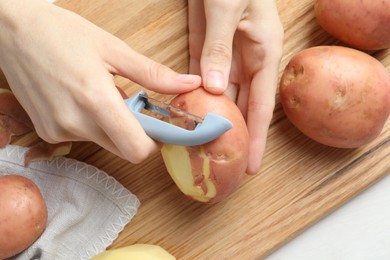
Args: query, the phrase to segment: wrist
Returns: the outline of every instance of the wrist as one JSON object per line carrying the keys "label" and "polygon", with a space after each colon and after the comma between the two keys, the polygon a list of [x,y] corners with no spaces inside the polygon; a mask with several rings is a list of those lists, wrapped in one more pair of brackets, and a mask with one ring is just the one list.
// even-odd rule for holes
{"label": "wrist", "polygon": [[0,0],[0,26],[1,30],[0,39],[0,68],[3,69],[3,65],[7,64],[7,57],[14,55],[18,48],[18,43],[22,42],[26,43],[21,38],[22,32],[31,29],[31,25],[33,21],[37,18],[38,10],[42,4],[46,2],[45,0],[30,0],[26,1],[20,0]]}
{"label": "wrist", "polygon": [[[37,14],[38,9],[41,5],[48,2],[45,0],[29,0],[25,1],[21,0],[0,0],[0,23],[1,27],[6,30],[11,28],[13,29],[32,14]],[[2,35],[0,35],[0,38],[2,38]]]}
{"label": "wrist", "polygon": [[[42,8],[43,4],[49,4],[44,0],[29,0],[25,1],[21,0],[0,0],[0,55],[7,51],[7,47],[11,47],[19,37],[21,31],[28,29],[31,25],[33,21],[37,18],[37,15]],[[1,56],[0,61],[1,63]]]}

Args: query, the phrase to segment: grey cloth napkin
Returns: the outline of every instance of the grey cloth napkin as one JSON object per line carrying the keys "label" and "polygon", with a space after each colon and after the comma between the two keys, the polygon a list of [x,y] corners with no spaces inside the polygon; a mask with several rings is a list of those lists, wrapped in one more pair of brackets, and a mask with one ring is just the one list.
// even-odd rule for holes
{"label": "grey cloth napkin", "polygon": [[32,162],[27,168],[23,166],[24,154],[27,149],[19,146],[9,145],[5,148],[0,150],[0,175],[13,174],[21,175],[33,180],[40,189],[47,205],[48,211],[48,222],[45,231],[33,245],[12,259],[23,260],[41,259],[46,260],[89,259],[93,256],[105,250],[115,239],[136,213],[140,204],[139,199],[113,178],[95,167],[73,159],[58,157],[51,161],[44,161]]}

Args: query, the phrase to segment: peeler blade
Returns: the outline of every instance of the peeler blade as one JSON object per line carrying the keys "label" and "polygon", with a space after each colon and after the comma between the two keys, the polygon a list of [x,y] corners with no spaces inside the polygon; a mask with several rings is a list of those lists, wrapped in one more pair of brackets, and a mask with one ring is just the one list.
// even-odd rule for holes
{"label": "peeler blade", "polygon": [[170,118],[172,112],[176,114],[184,115],[187,119],[192,121],[194,128],[189,130],[193,130],[194,129],[205,120],[201,117],[200,116],[189,113],[180,109],[176,107],[159,100],[148,96],[145,94],[140,94],[140,97],[144,98],[145,105],[144,109],[151,112],[152,113],[159,115],[165,118]]}

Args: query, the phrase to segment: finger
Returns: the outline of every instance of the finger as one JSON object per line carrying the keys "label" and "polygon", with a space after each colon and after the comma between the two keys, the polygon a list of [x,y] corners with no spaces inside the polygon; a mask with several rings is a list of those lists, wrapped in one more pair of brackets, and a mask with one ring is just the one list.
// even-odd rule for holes
{"label": "finger", "polygon": [[78,141],[89,141],[94,143],[98,145],[108,151],[123,159],[128,160],[128,158],[126,158],[123,155],[116,146],[107,135],[100,127],[95,124],[94,127],[89,128],[85,128],[88,129],[88,135],[83,135],[83,137],[80,137]]}
{"label": "finger", "polygon": [[232,101],[236,103],[237,98],[239,91],[239,85],[234,83],[229,82],[226,91],[223,93],[228,97],[232,100]]}
{"label": "finger", "polygon": [[255,174],[259,172],[262,158],[265,150],[268,131],[271,121],[275,104],[275,97],[278,75],[279,60],[276,57],[272,62],[267,64],[264,68],[255,75],[252,82],[248,99],[247,118],[247,122],[250,139],[251,140],[250,144],[249,161],[247,169],[247,174]]}
{"label": "finger", "polygon": [[242,11],[230,3],[225,5],[226,7],[219,5],[220,1],[206,0],[205,3],[205,14],[207,23],[206,28],[206,35],[202,52],[201,61],[201,71],[204,87],[209,91],[216,94],[221,94],[227,89],[232,57],[232,50],[233,38],[239,22]]}
{"label": "finger", "polygon": [[[72,116],[62,116],[61,124],[46,124],[46,128],[43,129],[43,135],[39,135],[45,137],[44,139],[51,143],[56,143],[68,141],[89,141],[93,142],[114,154],[133,163],[139,162],[145,159],[148,155],[156,150],[154,144],[151,148],[141,142],[150,143],[150,138],[146,136],[143,139],[144,130],[138,126],[138,121],[134,119],[132,113],[120,119],[115,118],[115,114],[120,114],[117,104],[124,104],[122,94],[114,84],[109,74],[105,77],[98,79],[95,84],[98,88],[88,95],[80,95],[76,101],[83,108]],[[131,126],[128,131],[121,131],[121,125],[115,125],[116,120],[122,120],[126,126],[129,121]],[[141,146],[135,147],[134,140],[140,139]],[[61,111],[68,115],[72,115],[73,111]],[[131,136],[130,134],[135,134],[140,133],[138,139]],[[125,106],[125,112],[130,111]],[[38,125],[45,125],[44,121]]]}
{"label": "finger", "polygon": [[242,114],[245,119],[247,119],[248,113],[248,103],[250,92],[250,82],[245,82],[247,83],[242,83],[240,88],[236,99],[236,103]]}
{"label": "finger", "polygon": [[126,159],[109,137],[101,128],[100,126],[96,125],[96,122],[92,118],[89,120],[84,118],[82,123],[80,121],[78,125],[83,125],[83,128],[78,128],[77,132],[76,130],[67,131],[67,134],[64,135],[61,142],[68,141],[87,141],[92,142],[96,144],[119,157]]}
{"label": "finger", "polygon": [[41,127],[36,128],[37,134],[44,140],[49,143],[73,142],[74,141],[89,141],[93,142],[114,154],[118,156],[123,158],[123,155],[119,151],[115,145],[110,139],[94,121],[90,117],[90,119],[82,117],[77,118],[77,120],[74,116],[72,122],[62,124],[67,126],[66,128],[60,127],[56,124],[46,124],[47,129],[39,128]]}
{"label": "finger", "polygon": [[111,67],[111,72],[127,78],[151,90],[164,94],[176,94],[190,91],[200,86],[201,82],[201,79],[199,75],[184,74],[180,74],[165,66],[154,61],[135,51],[125,44],[121,42],[118,46],[115,46],[110,56],[107,58]]}
{"label": "finger", "polygon": [[206,21],[203,0],[188,0],[188,18],[189,38],[188,36],[189,42],[189,53],[190,57],[189,66],[189,72],[197,75],[201,75],[200,66],[200,59],[204,42],[206,29]]}
{"label": "finger", "polygon": [[[96,96],[94,103],[99,105],[92,108],[93,111],[91,115],[96,123],[108,137],[114,145],[112,146],[110,142],[103,143],[96,139],[95,142],[103,146],[116,154],[120,154],[121,157],[133,163],[138,163],[146,159],[151,154],[158,150],[158,146],[152,139],[148,137],[138,121],[124,103],[121,95],[116,89],[114,84],[111,81],[112,91],[107,91],[102,95]],[[116,153],[116,148],[120,152]],[[107,83],[108,86],[111,83]]]}
{"label": "finger", "polygon": [[237,104],[238,98],[239,93],[241,88],[240,86],[243,82],[242,77],[242,73],[240,73],[240,60],[238,55],[237,60],[234,56],[238,54],[237,50],[233,50],[233,55],[230,72],[229,77],[228,85],[227,88],[224,93],[227,96],[235,103]]}

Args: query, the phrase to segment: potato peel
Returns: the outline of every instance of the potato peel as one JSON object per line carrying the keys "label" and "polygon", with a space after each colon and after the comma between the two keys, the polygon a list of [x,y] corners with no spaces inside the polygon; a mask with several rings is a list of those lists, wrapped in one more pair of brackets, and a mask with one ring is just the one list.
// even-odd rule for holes
{"label": "potato peel", "polygon": [[25,155],[24,162],[25,166],[28,166],[32,161],[47,160],[51,160],[56,157],[59,156],[63,156],[68,154],[71,150],[72,146],[72,142],[65,142],[54,144],[52,144],[44,142],[40,142],[30,147],[28,150]]}

